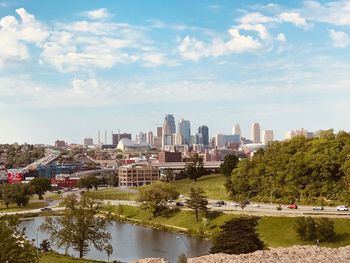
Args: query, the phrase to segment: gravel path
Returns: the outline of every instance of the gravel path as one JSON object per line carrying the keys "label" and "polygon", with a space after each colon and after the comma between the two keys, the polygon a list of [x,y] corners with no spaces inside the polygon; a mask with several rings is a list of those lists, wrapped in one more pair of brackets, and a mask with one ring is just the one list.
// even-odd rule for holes
{"label": "gravel path", "polygon": [[[350,246],[338,248],[328,248],[312,246],[291,246],[293,247],[281,248],[274,248],[269,250],[257,251],[253,253],[237,255],[215,254],[189,259],[187,263],[253,263],[257,262],[262,263],[316,263],[345,263],[350,262]],[[133,263],[163,263],[168,262],[163,259],[143,259]]]}

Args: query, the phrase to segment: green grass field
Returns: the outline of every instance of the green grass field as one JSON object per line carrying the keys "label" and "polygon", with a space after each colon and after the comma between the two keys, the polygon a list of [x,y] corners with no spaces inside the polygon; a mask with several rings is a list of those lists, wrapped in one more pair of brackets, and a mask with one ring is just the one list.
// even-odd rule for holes
{"label": "green grass field", "polygon": [[[206,194],[209,199],[216,199],[229,200],[229,197],[224,186],[225,181],[225,177],[220,174],[215,174],[211,175],[203,176],[195,182],[189,179],[185,179],[171,182],[182,195],[188,195],[189,190],[190,186],[195,186],[200,187],[204,189]],[[97,199],[106,200],[136,200],[139,194],[135,193],[127,193],[123,191],[116,188],[110,188],[106,189],[90,190],[88,194],[86,191],[86,195],[93,197]]]}
{"label": "green grass field", "polygon": [[96,199],[105,200],[133,200],[137,199],[138,195],[137,193],[128,193],[124,191],[120,190],[116,188],[108,188],[106,189],[100,189],[96,191],[94,190],[90,190],[89,192],[85,192],[85,195],[92,197]]}
{"label": "green grass field", "polygon": [[45,254],[40,258],[39,263],[87,263],[100,262],[98,261],[86,260],[82,260],[75,258],[67,256],[51,253],[47,253],[49,254]]}
{"label": "green grass field", "polygon": [[176,188],[180,193],[184,195],[188,195],[189,190],[191,186],[193,186],[200,187],[204,189],[207,196],[207,198],[212,199],[229,200],[229,197],[224,186],[226,179],[223,175],[219,174],[214,174],[210,175],[200,177],[196,182],[194,182],[189,179],[177,180],[179,181],[172,182],[172,184],[176,186]]}
{"label": "green grass field", "polygon": [[7,209],[5,204],[1,203],[0,204],[0,212],[16,212],[29,210],[41,208],[46,206],[47,205],[46,202],[30,202],[27,206],[20,208],[22,207],[19,207],[15,204],[11,204],[9,205],[9,209]]}

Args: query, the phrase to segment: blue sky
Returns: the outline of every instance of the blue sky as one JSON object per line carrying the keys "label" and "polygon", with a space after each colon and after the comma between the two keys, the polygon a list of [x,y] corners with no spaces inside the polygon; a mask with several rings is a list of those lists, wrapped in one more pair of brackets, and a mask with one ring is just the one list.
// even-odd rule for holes
{"label": "blue sky", "polygon": [[57,139],[80,143],[83,137],[92,137],[96,139],[98,130],[132,132],[155,130],[167,113],[174,113],[176,120],[183,118],[190,119],[193,133],[202,124],[208,125],[211,137],[218,133],[230,133],[234,124],[239,123],[244,135],[248,137],[251,123],[259,122],[262,129],[273,129],[278,139],[282,139],[286,131],[303,127],[311,131],[321,129],[350,130],[348,119],[350,91],[350,1],[159,1],[63,1],[0,1],[0,143],[13,142],[52,143]]}

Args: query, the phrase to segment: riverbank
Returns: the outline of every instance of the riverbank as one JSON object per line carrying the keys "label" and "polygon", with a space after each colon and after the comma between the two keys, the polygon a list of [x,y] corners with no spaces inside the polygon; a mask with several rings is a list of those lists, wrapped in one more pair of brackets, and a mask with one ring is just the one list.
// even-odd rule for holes
{"label": "riverbank", "polygon": [[[158,229],[183,233],[194,236],[211,238],[220,231],[220,225],[229,220],[235,217],[244,216],[244,214],[227,214],[216,211],[212,211],[208,212],[206,219],[196,222],[194,212],[177,209],[169,210],[157,217],[153,217],[150,211],[140,209],[139,207],[122,205],[123,206],[113,206],[109,207],[109,212],[116,215],[114,218],[116,220],[129,222],[135,224],[152,227]],[[292,217],[276,217],[262,216],[258,225],[258,232],[261,239],[270,247],[286,247],[296,245],[311,245],[314,243],[299,240],[294,230],[293,226],[296,218]],[[331,247],[341,247],[350,244],[350,220],[345,218],[334,218],[336,236],[333,242],[324,242],[320,246]]]}

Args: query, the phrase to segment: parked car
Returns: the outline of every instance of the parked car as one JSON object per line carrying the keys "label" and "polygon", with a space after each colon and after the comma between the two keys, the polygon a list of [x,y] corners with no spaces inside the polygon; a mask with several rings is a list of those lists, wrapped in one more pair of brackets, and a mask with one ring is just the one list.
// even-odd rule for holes
{"label": "parked car", "polygon": [[180,202],[176,202],[176,206],[180,206],[178,207],[182,206],[180,207],[184,206],[184,203]]}
{"label": "parked car", "polygon": [[313,207],[313,210],[324,210],[324,207],[322,206],[317,206]]}
{"label": "parked car", "polygon": [[337,206],[337,211],[348,211],[348,207],[344,205],[339,205],[341,206]]}
{"label": "parked car", "polygon": [[260,205],[258,204],[252,204],[249,206],[254,207],[260,207]]}
{"label": "parked car", "polygon": [[240,205],[240,204],[235,202],[231,203],[231,205],[235,207],[241,206]]}
{"label": "parked car", "polygon": [[43,212],[48,211],[52,211],[52,209],[48,207],[43,207],[45,208],[41,208],[42,213]]}
{"label": "parked car", "polygon": [[293,203],[294,204],[289,204],[287,207],[287,208],[292,209],[298,209],[298,206],[297,205]]}
{"label": "parked car", "polygon": [[221,207],[221,204],[217,202],[213,204],[213,207]]}
{"label": "parked car", "polygon": [[216,204],[225,205],[227,204],[222,200],[219,201],[217,201]]}

